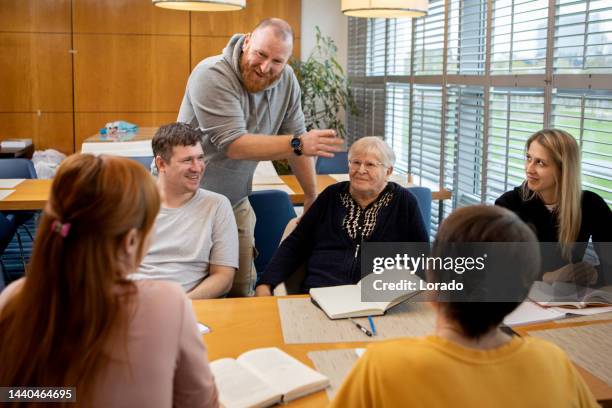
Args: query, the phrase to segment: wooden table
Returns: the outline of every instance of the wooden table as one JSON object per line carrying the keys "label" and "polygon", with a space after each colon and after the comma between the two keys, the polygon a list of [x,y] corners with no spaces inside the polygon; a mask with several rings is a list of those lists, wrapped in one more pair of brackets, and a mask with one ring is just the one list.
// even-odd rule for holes
{"label": "wooden table", "polygon": [[[26,179],[14,188],[17,190],[3,200],[0,200],[0,210],[42,210],[50,194],[52,180],[46,179]],[[294,193],[289,195],[294,204],[303,204],[304,198],[304,193],[297,179],[294,175],[280,176],[283,181]],[[320,192],[328,186],[337,182],[335,179],[328,175],[317,175],[318,192]],[[451,193],[445,190],[438,192],[432,192],[432,198],[436,200],[441,200],[450,198]],[[272,184],[269,188],[273,188]]]}
{"label": "wooden table", "polygon": [[[224,357],[236,358],[242,353],[255,348],[276,346],[311,367],[314,367],[311,361],[307,356],[308,351],[364,347],[368,342],[348,343],[337,343],[286,345],[284,343],[275,297],[256,297],[254,298],[234,298],[193,301],[193,306],[198,320],[211,328],[212,332],[203,336],[207,346],[210,361]],[[290,403],[291,407],[323,407],[329,403],[325,392],[321,391]]]}
{"label": "wooden table", "polygon": [[[193,306],[197,319],[211,328],[212,332],[203,336],[208,348],[210,361],[225,357],[236,358],[242,353],[255,348],[269,347],[274,346],[279,348],[313,368],[311,360],[306,356],[309,351],[365,347],[369,342],[339,343],[305,344],[284,344],[278,310],[275,297],[262,297],[260,298],[234,298],[193,301]],[[583,369],[578,367],[588,386],[599,401],[612,401],[612,388]],[[324,407],[328,402],[326,393],[322,391],[293,402],[289,405],[297,407]],[[548,328],[557,328],[586,323],[549,323],[545,325],[526,326],[521,329],[521,333]],[[595,322],[585,324],[595,324]]]}
{"label": "wooden table", "polygon": [[0,201],[0,210],[39,210],[43,209],[49,197],[53,180],[47,179],[25,179],[14,188],[15,191],[7,197]]}
{"label": "wooden table", "polygon": [[[293,190],[294,194],[289,194],[293,204],[303,204],[304,200],[304,192],[299,183],[295,175],[284,175],[280,177],[287,186]],[[329,175],[316,175],[317,185],[317,192],[319,193],[329,186],[338,182],[336,179]],[[435,191],[432,188],[432,200],[445,200],[451,198],[451,192],[447,190]],[[412,187],[417,185],[410,183],[406,183],[406,187]]]}

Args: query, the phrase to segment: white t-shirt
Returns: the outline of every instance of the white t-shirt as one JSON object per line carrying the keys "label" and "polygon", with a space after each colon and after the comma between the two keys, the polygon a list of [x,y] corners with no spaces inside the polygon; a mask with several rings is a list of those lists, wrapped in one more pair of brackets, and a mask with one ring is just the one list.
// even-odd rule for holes
{"label": "white t-shirt", "polygon": [[209,273],[209,264],[238,268],[239,261],[237,228],[234,215],[228,199],[222,195],[199,188],[192,199],[179,208],[161,208],[155,222],[151,245],[137,272],[131,275],[131,279],[157,279],[174,281],[182,285],[184,291],[189,291],[199,284]]}

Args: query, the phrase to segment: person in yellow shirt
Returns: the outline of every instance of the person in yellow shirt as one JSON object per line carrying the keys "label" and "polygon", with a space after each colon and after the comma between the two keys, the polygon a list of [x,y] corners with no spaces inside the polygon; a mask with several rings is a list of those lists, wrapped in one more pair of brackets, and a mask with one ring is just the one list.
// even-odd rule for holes
{"label": "person in yellow shirt", "polygon": [[[435,334],[426,337],[396,339],[372,345],[355,365],[331,403],[331,407],[535,407],[598,407],[597,402],[564,352],[554,344],[532,337],[511,337],[498,328],[502,321],[525,297],[538,271],[539,251],[536,245],[520,246],[511,243],[537,243],[534,233],[516,215],[503,208],[490,206],[474,206],[457,209],[442,224],[433,247],[432,256],[452,256],[456,248],[449,244],[472,242],[507,242],[503,248],[512,262],[494,270],[517,287],[523,286],[515,302],[483,302],[454,301],[452,296],[443,303],[440,297],[432,303],[437,312]],[[442,273],[431,272],[428,276],[428,280],[439,282],[449,278]],[[465,273],[461,277],[465,284],[480,278],[477,273]]]}

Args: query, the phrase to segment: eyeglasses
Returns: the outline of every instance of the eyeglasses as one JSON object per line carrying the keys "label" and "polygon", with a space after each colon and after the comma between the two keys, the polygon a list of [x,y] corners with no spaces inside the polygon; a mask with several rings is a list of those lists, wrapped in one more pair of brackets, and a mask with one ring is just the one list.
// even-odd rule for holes
{"label": "eyeglasses", "polygon": [[359,170],[362,166],[362,164],[367,172],[372,171],[378,167],[379,166],[385,166],[384,163],[378,162],[367,161],[355,160],[349,160],[348,163],[349,163],[349,167],[353,170]]}

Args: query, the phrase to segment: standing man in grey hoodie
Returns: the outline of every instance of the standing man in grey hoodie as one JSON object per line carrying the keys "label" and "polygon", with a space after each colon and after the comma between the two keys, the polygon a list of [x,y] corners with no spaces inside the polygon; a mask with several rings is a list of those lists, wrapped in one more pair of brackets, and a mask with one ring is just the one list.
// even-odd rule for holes
{"label": "standing man in grey hoodie", "polygon": [[292,169],[305,193],[304,211],[308,209],[316,197],[316,180],[312,156],[332,157],[334,152],[339,151],[343,141],[335,137],[335,130],[313,130],[306,132],[300,101],[300,88],[294,73],[287,63],[292,53],[293,31],[286,21],[275,18],[264,19],[249,35],[235,34],[220,55],[207,58],[198,64],[190,75],[177,120],[201,128],[204,132],[203,144],[207,169],[201,184],[202,188],[225,195],[232,204],[238,228],[240,252],[240,263],[230,294],[234,296],[252,296],[256,275],[253,259],[255,215],[247,198],[251,191],[253,174],[259,160],[288,159]]}

